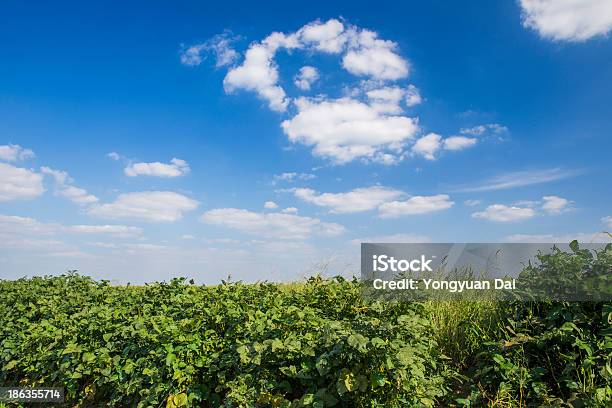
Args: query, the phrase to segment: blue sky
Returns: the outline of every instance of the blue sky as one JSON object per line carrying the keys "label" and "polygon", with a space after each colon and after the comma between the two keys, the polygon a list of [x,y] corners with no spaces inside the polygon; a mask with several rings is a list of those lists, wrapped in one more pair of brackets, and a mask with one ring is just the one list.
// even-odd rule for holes
{"label": "blue sky", "polygon": [[602,240],[598,232],[612,229],[611,187],[612,79],[612,8],[606,0],[588,0],[579,9],[572,0],[514,2],[376,2],[320,2],[303,9],[272,2],[261,5],[152,2],[39,4],[35,7],[16,1],[5,3],[0,21],[0,278],[78,270],[99,278],[139,282],[181,275],[212,283],[228,275],[243,280],[294,279],[325,269],[330,273],[358,274],[358,243],[365,240],[454,242]]}

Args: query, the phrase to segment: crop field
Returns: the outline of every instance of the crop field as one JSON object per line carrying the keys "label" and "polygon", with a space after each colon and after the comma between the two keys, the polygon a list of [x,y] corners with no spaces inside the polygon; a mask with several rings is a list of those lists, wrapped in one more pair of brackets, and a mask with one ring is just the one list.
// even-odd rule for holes
{"label": "crop field", "polygon": [[[612,405],[612,303],[515,302],[475,301],[383,302],[363,299],[358,280],[312,278],[299,284],[286,285],[266,283],[249,284],[224,282],[215,286],[199,286],[182,279],[136,287],[115,286],[73,273],[61,276],[0,281],[0,386],[53,386],[65,388],[66,406],[211,407],[346,407],[547,406],[608,407]],[[580,250],[551,256],[541,268],[559,267],[569,272],[612,271],[612,244],[595,254]]]}

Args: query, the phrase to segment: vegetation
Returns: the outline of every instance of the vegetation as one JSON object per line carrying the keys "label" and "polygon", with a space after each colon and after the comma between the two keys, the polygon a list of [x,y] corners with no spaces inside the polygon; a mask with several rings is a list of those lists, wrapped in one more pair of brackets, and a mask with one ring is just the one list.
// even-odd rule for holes
{"label": "vegetation", "polygon": [[[363,299],[358,281],[312,278],[300,285],[227,283],[216,286],[199,286],[181,279],[139,287],[114,286],[72,273],[64,276],[0,281],[0,386],[60,386],[66,389],[67,406],[196,406],[295,407],[540,406],[609,407],[612,403],[612,304],[604,302],[498,302],[494,301],[382,302]],[[572,254],[558,252],[530,269],[529,274],[548,273],[554,264],[565,271],[609,274],[612,269],[612,245],[598,253],[588,254],[574,246]]]}

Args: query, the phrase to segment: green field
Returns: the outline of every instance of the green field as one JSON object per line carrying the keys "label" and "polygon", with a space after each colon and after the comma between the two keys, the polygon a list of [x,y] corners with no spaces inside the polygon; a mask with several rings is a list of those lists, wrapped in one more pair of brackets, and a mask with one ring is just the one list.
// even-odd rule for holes
{"label": "green field", "polygon": [[[612,303],[512,302],[480,301],[378,302],[362,299],[359,282],[315,277],[297,285],[224,283],[216,286],[199,286],[182,279],[136,287],[114,286],[73,273],[63,276],[0,281],[0,386],[58,386],[66,388],[67,406],[129,406],[280,407],[545,406],[612,407]],[[559,253],[547,262],[571,274],[612,271],[612,244],[594,255],[587,252]]]}

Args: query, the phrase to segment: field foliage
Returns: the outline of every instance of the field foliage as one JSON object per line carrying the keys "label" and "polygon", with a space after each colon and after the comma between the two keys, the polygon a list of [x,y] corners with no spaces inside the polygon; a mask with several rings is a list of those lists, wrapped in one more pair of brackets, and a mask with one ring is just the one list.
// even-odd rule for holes
{"label": "field foliage", "polygon": [[[511,302],[379,302],[363,299],[358,281],[314,277],[299,285],[225,283],[215,286],[199,286],[182,279],[136,287],[115,286],[73,273],[61,276],[0,281],[0,386],[60,386],[66,388],[67,406],[335,407],[498,406],[612,406],[612,307],[611,303]],[[609,274],[612,269],[612,245],[596,254],[587,254],[577,248],[569,254],[559,252],[538,266],[543,273],[554,266],[573,273],[590,271],[595,264],[599,273]]]}

